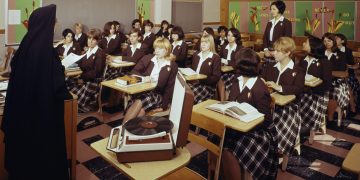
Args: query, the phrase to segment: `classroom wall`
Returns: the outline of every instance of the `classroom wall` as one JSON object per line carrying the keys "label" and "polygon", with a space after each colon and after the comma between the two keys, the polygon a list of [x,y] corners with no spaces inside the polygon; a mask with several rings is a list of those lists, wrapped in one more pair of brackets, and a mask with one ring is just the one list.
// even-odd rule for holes
{"label": "classroom wall", "polygon": [[[5,0],[1,0],[0,3],[0,30],[6,29],[5,28]],[[4,45],[5,43],[4,38],[5,40],[5,35],[0,33],[0,64],[1,64],[5,54],[5,49]]]}
{"label": "classroom wall", "polygon": [[206,0],[204,1],[203,2],[203,23],[220,23],[220,0]]}
{"label": "classroom wall", "polygon": [[202,30],[202,2],[188,2],[174,1],[172,7],[172,16],[173,14],[172,22],[173,24],[178,25],[182,27],[184,32],[194,31],[198,32]]}

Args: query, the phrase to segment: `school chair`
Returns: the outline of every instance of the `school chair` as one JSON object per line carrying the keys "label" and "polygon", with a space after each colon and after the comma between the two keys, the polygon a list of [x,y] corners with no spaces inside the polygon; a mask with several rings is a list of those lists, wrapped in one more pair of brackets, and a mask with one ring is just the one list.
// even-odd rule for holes
{"label": "school chair", "polygon": [[248,48],[254,49],[255,41],[243,41],[242,44],[243,47]]}
{"label": "school chair", "polygon": [[250,41],[250,34],[246,33],[242,33],[240,34],[241,36],[241,41],[244,41],[242,42],[246,41]]}
{"label": "school chair", "polygon": [[[205,130],[219,137],[220,141],[219,145],[215,144],[202,135],[191,132],[188,133],[188,141],[196,143],[204,147],[208,150],[208,179],[212,179],[219,180],[220,165],[225,133],[226,130],[224,124],[220,123],[220,122],[205,118],[201,118],[201,115],[197,116],[192,115],[191,120],[191,124],[197,127]],[[205,179],[204,177],[190,169],[185,167],[163,178],[164,180],[183,179]],[[212,157],[215,156],[216,162],[214,163],[210,162],[210,152],[213,154]],[[212,177],[212,168],[214,171],[214,177]]]}
{"label": "school chair", "polygon": [[342,168],[347,171],[358,174],[358,180],[360,180],[360,147],[360,143],[355,143],[349,152],[346,156],[342,164]]}

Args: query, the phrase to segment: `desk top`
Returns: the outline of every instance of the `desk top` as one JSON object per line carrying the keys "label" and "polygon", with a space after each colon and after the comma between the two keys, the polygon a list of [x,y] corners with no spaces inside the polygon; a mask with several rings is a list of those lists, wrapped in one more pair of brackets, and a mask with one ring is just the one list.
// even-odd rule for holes
{"label": "desk top", "polygon": [[128,94],[136,94],[147,91],[154,89],[156,87],[157,83],[145,83],[134,85],[128,87],[124,86],[116,85],[116,79],[112,79],[114,80],[105,81],[101,82],[101,85],[117,90]]}
{"label": "desk top", "polygon": [[339,78],[347,78],[349,75],[347,71],[332,71],[332,76]]}
{"label": "desk top", "polygon": [[224,72],[229,72],[234,70],[235,69],[231,66],[226,66],[228,65],[224,66],[221,66],[221,71]]}
{"label": "desk top", "polygon": [[136,64],[133,62],[122,61],[121,63],[110,62],[109,65],[110,67],[115,68],[128,67],[133,66]]}
{"label": "desk top", "polygon": [[81,70],[71,71],[66,71],[65,69],[65,76],[72,77],[77,76],[82,74],[82,71]]}
{"label": "desk top", "polygon": [[313,81],[305,81],[305,86],[312,87],[316,87],[321,84],[322,84],[323,81],[320,79],[318,78]]}
{"label": "desk top", "polygon": [[126,163],[127,165],[117,162],[117,158],[115,153],[107,150],[106,148],[108,140],[108,138],[104,139],[91,144],[91,148],[95,150],[98,153],[107,161],[113,166],[115,167],[126,175],[134,179],[158,179],[172,173],[188,164],[191,158],[191,154],[186,147],[182,148],[177,148],[177,152],[175,157],[173,159],[164,161],[139,162],[133,163]]}
{"label": "desk top", "polygon": [[276,92],[274,93],[272,93],[271,96],[272,97],[275,99],[275,104],[280,106],[284,106],[288,104],[297,98],[296,97],[295,95],[282,95]]}
{"label": "desk top", "polygon": [[185,76],[185,79],[188,81],[199,80],[208,78],[206,77],[208,76],[201,74],[194,74],[196,75]]}
{"label": "desk top", "polygon": [[4,81],[9,80],[9,77],[6,77],[0,76],[0,81]]}
{"label": "desk top", "polygon": [[247,132],[259,124],[264,121],[264,117],[259,118],[253,121],[247,123],[223,114],[207,109],[205,108],[208,106],[216,103],[220,101],[214,100],[207,100],[198,104],[193,107],[192,116],[192,118],[207,118],[218,121],[224,124],[225,126],[241,132]]}

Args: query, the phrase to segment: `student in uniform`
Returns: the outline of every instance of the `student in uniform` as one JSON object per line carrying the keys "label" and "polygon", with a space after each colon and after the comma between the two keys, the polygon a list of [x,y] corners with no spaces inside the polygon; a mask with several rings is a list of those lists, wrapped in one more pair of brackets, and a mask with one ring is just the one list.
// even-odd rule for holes
{"label": "student in uniform", "polygon": [[207,76],[207,78],[202,80],[190,81],[189,84],[190,87],[194,93],[194,103],[197,104],[208,99],[214,98],[215,93],[216,89],[216,85],[221,77],[221,62],[220,58],[216,53],[214,41],[213,36],[209,35],[204,35],[201,39],[201,51],[195,53],[192,60],[192,64],[191,68],[197,73],[202,74]]}
{"label": "student in uniform", "polygon": [[175,62],[177,63],[178,67],[185,68],[186,64],[187,56],[187,45],[183,39],[184,39],[184,33],[181,27],[179,26],[175,26],[172,31],[172,35],[171,33],[172,39],[172,54],[175,58]]}
{"label": "student in uniform", "polygon": [[[300,130],[300,126],[301,118],[299,115],[298,106],[298,102],[304,90],[305,78],[304,70],[300,67],[294,63],[290,56],[295,49],[295,44],[292,38],[286,37],[282,37],[274,42],[274,50],[273,55],[276,61],[276,62],[267,64],[263,67],[261,76],[264,80],[266,85],[274,91],[281,94],[286,95],[295,95],[297,99],[295,101],[288,104],[284,106],[276,106],[273,115],[273,119],[278,135],[278,150],[280,154],[286,155],[284,158],[289,156],[291,151],[295,144],[295,141]],[[287,159],[283,161],[287,162]]]}
{"label": "student in uniform", "polygon": [[86,51],[87,41],[87,36],[84,32],[83,34],[83,24],[77,23],[75,23],[74,27],[75,31],[74,42],[78,43],[81,49],[81,51]]}
{"label": "student in uniform", "polygon": [[161,22],[161,25],[160,30],[156,33],[156,37],[168,37],[169,35],[168,31],[169,23],[168,21],[164,20]]}
{"label": "student in uniform", "polygon": [[126,42],[127,39],[123,32],[122,32],[120,28],[121,24],[117,21],[113,21],[113,23],[115,26],[115,31],[117,35],[118,37],[119,35],[120,41],[121,44]]}
{"label": "student in uniform", "polygon": [[75,42],[73,41],[74,35],[75,35],[71,29],[65,29],[62,33],[64,39],[60,41],[55,45],[57,50],[58,54],[64,58],[68,55],[72,53],[79,55],[80,55],[82,50],[81,49],[79,45]]}
{"label": "student in uniform", "polygon": [[220,50],[223,45],[227,43],[227,39],[226,37],[228,32],[228,28],[225,26],[219,26],[217,30],[218,31],[218,35],[215,40],[215,42],[217,50]]}
{"label": "student in uniform", "polygon": [[[206,35],[210,35],[215,39],[215,35],[214,30],[210,27],[205,27],[203,30],[202,36]],[[196,43],[194,47],[194,50],[200,51],[200,46],[201,40],[200,42],[201,37],[200,39],[196,41]],[[213,41],[215,42],[215,40]]]}
{"label": "student in uniform", "polygon": [[[241,36],[239,31],[235,28],[230,28],[230,29],[227,34],[227,43],[223,45],[221,49],[219,54],[220,56],[222,65],[226,65],[233,66],[234,70],[235,68],[235,54],[242,48],[241,44]],[[224,102],[226,96],[229,92],[231,87],[234,76],[234,72],[228,72],[226,73],[222,73],[221,78],[218,83],[218,91],[220,96],[220,100]]]}
{"label": "student in uniform", "polygon": [[[336,107],[338,106],[343,109],[348,106],[350,99],[350,89],[345,79],[341,78],[333,77],[332,80],[332,85],[330,89],[329,97],[328,112],[328,118],[331,122],[333,119],[333,115],[336,111]],[[346,71],[348,63],[350,65],[354,64],[353,60],[349,59],[346,59],[346,55],[337,48],[336,42],[335,35],[331,33],[325,33],[322,38],[325,48],[325,55],[330,62],[332,71]]]}
{"label": "student in uniform", "polygon": [[174,25],[173,24],[169,24],[168,29],[168,36],[166,37],[170,42],[171,44],[172,42],[172,36],[171,38],[172,31],[174,27]]}
{"label": "student in uniform", "polygon": [[[360,93],[359,95],[360,89],[360,85],[358,80],[353,69],[349,68],[348,70],[349,74],[348,83],[349,83],[350,91],[350,110],[349,115],[356,115],[356,105],[354,97],[357,97],[359,103]],[[343,34],[339,33],[335,35],[336,43],[339,50],[344,53],[346,58],[349,62],[353,62],[354,60],[353,53],[352,55],[352,50],[346,46],[347,44],[347,39]],[[357,107],[359,110],[360,106]]]}
{"label": "student in uniform", "polygon": [[141,23],[142,22],[138,19],[134,19],[132,22],[132,27],[133,29],[137,29],[142,30]]}
{"label": "student in uniform", "polygon": [[162,111],[168,109],[171,102],[175,83],[175,79],[178,71],[178,68],[176,64],[172,59],[170,55],[171,53],[171,45],[167,38],[157,38],[154,43],[154,54],[145,55],[134,68],[131,73],[138,75],[145,76],[146,81],[156,81],[157,85],[155,89],[149,92],[145,92],[140,94],[135,95],[132,97],[133,101],[129,103],[129,107],[126,112],[124,118],[124,123],[132,118],[145,115],[145,113],[151,110],[156,111]]}
{"label": "student in uniform", "polygon": [[[139,29],[132,29],[129,34],[129,38],[131,45],[127,47],[127,49],[123,52],[121,56],[109,56],[106,58],[110,61],[117,59],[123,61],[134,62],[136,65],[140,59],[145,55],[146,55],[149,50],[147,45],[143,43],[141,43],[142,37],[142,35]],[[107,71],[105,77],[106,80],[110,80],[116,78],[121,75],[120,74],[120,68],[111,68],[111,67],[107,69]],[[124,71],[129,71],[130,69],[125,67]]]}
{"label": "student in uniform", "polygon": [[270,10],[273,18],[267,23],[263,37],[263,46],[266,58],[267,57],[271,57],[271,55],[269,49],[273,47],[273,44],[278,38],[286,36],[287,37],[291,37],[292,35],[292,26],[290,21],[283,16],[286,6],[284,2],[280,0],[279,0],[272,2],[270,6]]}
{"label": "student in uniform", "polygon": [[149,20],[145,20],[144,23],[144,27],[143,40],[142,42],[147,45],[149,49],[147,53],[148,54],[152,54],[154,50],[153,48],[153,44],[156,38],[155,34],[152,31],[153,27],[154,27],[153,23]]}
{"label": "student in uniform", "polygon": [[301,98],[299,110],[300,115],[302,119],[301,127],[304,127],[310,129],[309,143],[312,144],[314,139],[315,133],[320,128],[321,122],[326,116],[328,101],[329,103],[329,92],[331,85],[331,81],[332,77],[331,72],[331,65],[324,55],[324,47],[321,39],[315,37],[308,33],[304,33],[307,38],[303,45],[303,49],[308,55],[304,59],[300,61],[300,65],[305,71],[306,77],[309,78],[312,76],[321,79],[323,82],[319,85],[315,87],[306,87],[304,93]]}
{"label": "student in uniform", "polygon": [[78,106],[80,112],[87,112],[93,110],[97,107],[97,100],[96,96],[99,90],[99,84],[102,80],[103,72],[105,67],[106,59],[104,51],[97,45],[100,40],[101,36],[101,31],[98,29],[92,29],[87,33],[88,39],[88,49],[85,56],[77,62],[81,70],[83,71],[79,78],[67,78],[66,83],[67,81],[67,86],[68,90],[77,95],[78,99]]}
{"label": "student in uniform", "polygon": [[267,87],[259,76],[260,60],[256,52],[248,48],[244,48],[239,50],[234,60],[237,74],[230,92],[229,101],[235,101],[241,103],[246,102],[256,108],[259,112],[265,114],[265,121],[247,133],[243,133],[227,128],[225,137],[224,148],[222,156],[223,179],[241,179],[241,166],[245,171],[249,172],[254,179],[276,179],[278,167],[277,144],[277,137],[276,130],[274,126],[270,107],[271,101],[270,94]]}
{"label": "student in uniform", "polygon": [[108,55],[120,55],[121,53],[121,44],[122,38],[121,40],[117,33],[116,34],[116,29],[115,25],[112,21],[105,23],[103,30],[103,37],[99,43],[99,47],[103,49],[104,53]]}

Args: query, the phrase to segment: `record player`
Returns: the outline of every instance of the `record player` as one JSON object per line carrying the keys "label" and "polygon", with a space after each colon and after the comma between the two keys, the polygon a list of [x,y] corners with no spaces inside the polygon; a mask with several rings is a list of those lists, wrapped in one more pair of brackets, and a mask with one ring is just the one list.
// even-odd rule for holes
{"label": "record player", "polygon": [[112,129],[110,135],[109,140],[107,145],[107,149],[116,153],[117,159],[120,163],[127,162],[138,162],[162,160],[168,160],[173,158],[176,154],[176,147],[184,147],[187,143],[187,139],[191,117],[194,98],[193,92],[186,83],[185,79],[179,72],[176,78],[169,118],[149,116],[138,117],[128,121],[123,125]]}

